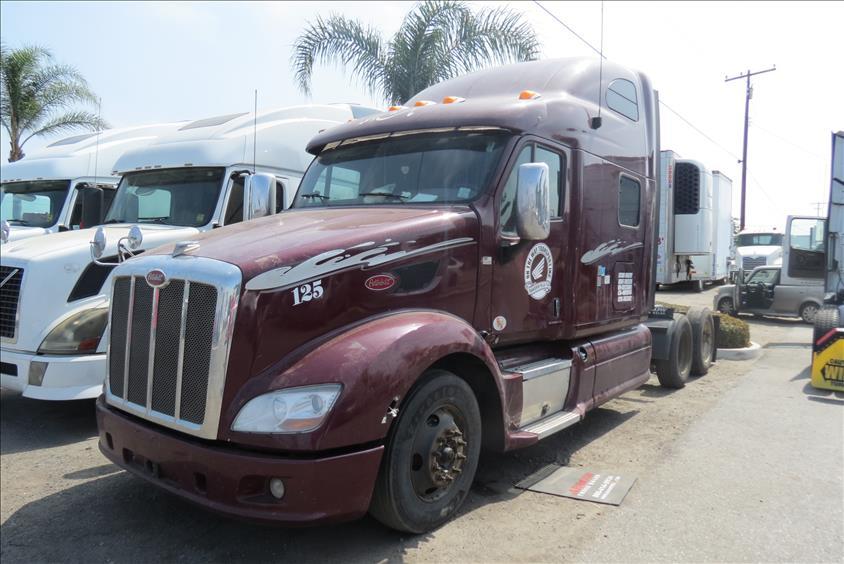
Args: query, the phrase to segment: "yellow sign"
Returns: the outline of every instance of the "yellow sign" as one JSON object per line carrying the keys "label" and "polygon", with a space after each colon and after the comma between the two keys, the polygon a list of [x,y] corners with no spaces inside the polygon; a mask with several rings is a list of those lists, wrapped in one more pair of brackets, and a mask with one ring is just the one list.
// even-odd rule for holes
{"label": "yellow sign", "polygon": [[811,383],[814,388],[844,391],[844,329],[839,329],[832,338],[832,343],[813,354]]}

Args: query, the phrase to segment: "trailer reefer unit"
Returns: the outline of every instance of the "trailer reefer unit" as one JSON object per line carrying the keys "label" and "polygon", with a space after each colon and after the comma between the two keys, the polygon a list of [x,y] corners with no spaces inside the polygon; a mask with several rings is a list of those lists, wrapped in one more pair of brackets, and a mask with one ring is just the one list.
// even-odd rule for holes
{"label": "trailer reefer unit", "polygon": [[[664,386],[681,387],[693,366],[704,373],[712,357],[713,324],[706,311],[648,321],[653,302],[659,148],[657,96],[645,74],[596,60],[564,59],[530,62],[473,73],[427,88],[400,108],[324,131],[308,143],[314,156],[290,208],[279,216],[200,235],[191,249],[171,244],[120,265],[114,273],[108,370],[105,391],[97,405],[101,450],[115,463],[186,499],[231,515],[263,521],[298,523],[352,519],[369,511],[389,527],[418,533],[437,527],[456,513],[471,487],[482,447],[505,450],[528,446],[583,419],[587,411],[648,380],[652,364]],[[703,356],[696,362],[691,344],[701,335]]]}
{"label": "trailer reefer unit", "polygon": [[56,232],[95,226],[100,223],[113,198],[119,177],[115,170],[116,161],[127,151],[148,145],[163,135],[175,132],[182,124],[172,123],[114,129],[77,135],[56,141],[18,161],[0,166],[0,219],[3,223],[2,243]]}
{"label": "trailer reefer unit", "polygon": [[374,110],[350,105],[305,105],[266,111],[257,114],[234,114],[184,123],[177,131],[144,148],[125,153],[114,166],[122,178],[103,226],[5,244],[0,262],[0,341],[3,358],[0,385],[34,399],[63,400],[93,398],[100,394],[106,370],[106,340],[102,338],[106,326],[112,270],[119,261],[168,242],[189,240],[203,232],[276,212],[290,199],[311,157],[304,151],[308,139],[317,133]]}
{"label": "trailer reefer unit", "polygon": [[661,151],[661,162],[659,218],[659,244],[657,252],[657,284],[691,283],[698,291],[702,290],[705,282],[725,282],[729,274],[729,264],[732,235],[732,181],[718,171],[711,172],[698,161],[680,159],[674,151]]}

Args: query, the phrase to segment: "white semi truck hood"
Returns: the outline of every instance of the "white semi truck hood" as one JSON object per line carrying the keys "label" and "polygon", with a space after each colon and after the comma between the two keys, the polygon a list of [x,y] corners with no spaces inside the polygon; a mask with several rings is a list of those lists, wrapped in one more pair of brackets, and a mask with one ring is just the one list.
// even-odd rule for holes
{"label": "white semi truck hood", "polygon": [[[80,277],[92,261],[89,242],[93,239],[96,228],[52,234],[4,244],[0,258],[2,266],[24,269],[18,301],[18,320],[15,339],[3,339],[2,348],[35,353],[51,329],[68,316],[82,310],[107,304],[111,286],[111,273],[96,295],[68,302],[70,294]],[[198,228],[142,224],[143,240],[140,250],[148,250],[166,243],[190,239],[200,232]],[[102,257],[114,257],[117,253],[117,244],[119,239],[128,235],[131,225],[127,224],[101,226],[106,233],[107,245]],[[105,342],[101,341],[98,351],[105,352]]]}
{"label": "white semi truck hood", "polygon": [[49,229],[45,228],[31,226],[17,225],[11,225],[9,231],[9,239],[3,247],[3,251],[5,252],[6,247],[5,245],[12,242],[47,234],[51,232]]}
{"label": "white semi truck hood", "polygon": [[[781,264],[782,250],[781,246],[770,245],[772,246],[745,246],[736,248],[737,266],[746,270],[752,269],[757,266]],[[754,259],[753,265],[743,265],[743,258]],[[762,260],[763,258],[765,262],[757,262]]]}

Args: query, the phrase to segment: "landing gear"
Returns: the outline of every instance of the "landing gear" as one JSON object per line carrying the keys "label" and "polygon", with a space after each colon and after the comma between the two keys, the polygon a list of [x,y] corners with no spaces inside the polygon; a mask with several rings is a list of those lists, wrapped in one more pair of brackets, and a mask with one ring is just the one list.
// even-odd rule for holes
{"label": "landing gear", "polygon": [[457,512],[469,491],[477,468],[481,441],[481,424],[480,413],[476,398],[467,383],[448,371],[434,370],[422,376],[424,383],[412,393],[401,409],[401,414],[389,439],[370,507],[370,513],[385,525],[398,530],[414,533],[421,533],[434,529],[448,520]]}

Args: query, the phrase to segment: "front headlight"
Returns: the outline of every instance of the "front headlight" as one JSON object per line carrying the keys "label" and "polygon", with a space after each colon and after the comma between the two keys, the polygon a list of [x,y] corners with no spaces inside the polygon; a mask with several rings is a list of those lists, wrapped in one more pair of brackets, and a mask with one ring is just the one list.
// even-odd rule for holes
{"label": "front headlight", "polygon": [[311,431],[320,426],[332,408],[343,387],[339,384],[323,384],[319,385],[278,390],[253,398],[241,408],[232,426],[233,431],[256,433],[299,433]]}
{"label": "front headlight", "polygon": [[52,354],[67,354],[90,353],[96,351],[101,339],[108,320],[108,307],[100,307],[79,312],[59,323],[46,337],[39,348],[37,353]]}

